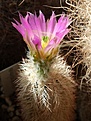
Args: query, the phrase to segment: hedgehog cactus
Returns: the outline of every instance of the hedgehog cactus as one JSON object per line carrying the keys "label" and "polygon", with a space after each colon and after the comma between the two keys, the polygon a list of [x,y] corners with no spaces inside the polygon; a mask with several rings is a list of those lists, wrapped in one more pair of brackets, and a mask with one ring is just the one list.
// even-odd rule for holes
{"label": "hedgehog cactus", "polygon": [[46,21],[44,16],[42,12],[40,10],[39,16],[33,14],[29,12],[26,14],[25,18],[19,13],[20,20],[21,24],[15,20],[15,23],[12,23],[15,28],[19,31],[27,45],[28,45],[29,51],[27,55],[27,59],[23,59],[22,63],[20,66],[19,79],[17,83],[19,92],[18,94],[18,98],[20,102],[22,110],[22,116],[25,121],[73,121],[75,118],[75,94],[74,96],[75,90],[75,83],[72,78],[70,65],[69,67],[67,65],[63,58],[58,55],[59,51],[59,47],[60,43],[64,37],[70,30],[68,27],[69,26],[71,22],[69,18],[64,14],[59,18],[58,22],[57,22],[54,11],[53,13],[52,11],[52,15],[49,20]]}
{"label": "hedgehog cactus", "polygon": [[[78,48],[80,51],[82,55],[82,60],[83,66],[82,70],[85,66],[86,70],[86,71],[84,75],[85,76],[81,75],[81,81],[80,88],[81,86],[80,90],[81,89],[79,96],[80,103],[79,104],[79,113],[81,120],[82,121],[90,121],[91,119],[91,0],[79,0],[76,6],[76,10],[77,9],[79,14],[77,14],[78,18],[77,19],[77,23],[79,27],[78,26],[79,34],[78,32],[79,38],[79,42],[78,40],[76,41],[77,43]],[[75,29],[75,26],[74,27]]]}
{"label": "hedgehog cactus", "polygon": [[[69,15],[73,20],[72,26],[72,30],[70,34],[70,41],[67,41],[66,43],[68,46],[68,43],[70,48],[70,45],[73,49],[75,46],[75,54],[77,58],[74,59],[78,61],[77,62],[75,66],[81,64],[82,66],[82,68],[80,68],[80,72],[81,71],[85,70],[84,73],[79,74],[79,77],[78,84],[80,79],[80,82],[81,82],[79,86],[80,90],[79,91],[79,95],[78,110],[80,118],[81,121],[91,121],[91,0],[66,0],[66,5],[67,3],[68,8],[66,8],[67,12]],[[76,53],[77,50],[80,53]],[[75,62],[73,60],[73,66]],[[77,59],[80,58],[80,61]],[[72,50],[71,52],[73,53]]]}
{"label": "hedgehog cactus", "polygon": [[[86,79],[87,81],[88,79],[87,83],[89,82],[90,84],[90,80],[91,76],[90,78],[91,68],[91,48],[90,50],[91,45],[91,41],[90,40],[91,36],[90,32],[91,34],[91,0],[76,0],[78,1],[72,0],[69,3],[69,0],[66,0],[66,4],[70,5],[69,6],[67,10],[67,12],[69,15],[73,20],[72,25],[73,25],[72,28],[72,32],[70,33],[70,37],[71,37],[70,41],[69,41],[66,43],[70,45],[68,46],[75,47],[79,50],[79,55],[77,55],[77,56],[81,55],[80,56],[82,55],[82,59],[81,62],[78,63],[81,63],[82,61],[85,65],[86,68],[87,66],[86,76],[85,74],[83,78],[82,76],[82,80]],[[70,6],[70,10],[69,8]]]}

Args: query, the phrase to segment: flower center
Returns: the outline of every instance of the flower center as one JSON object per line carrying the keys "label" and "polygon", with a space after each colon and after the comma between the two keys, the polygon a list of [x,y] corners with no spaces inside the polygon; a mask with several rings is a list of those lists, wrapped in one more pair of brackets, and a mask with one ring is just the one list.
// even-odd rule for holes
{"label": "flower center", "polygon": [[43,49],[47,46],[49,41],[49,37],[45,36],[43,36],[42,39],[41,43],[43,48]]}

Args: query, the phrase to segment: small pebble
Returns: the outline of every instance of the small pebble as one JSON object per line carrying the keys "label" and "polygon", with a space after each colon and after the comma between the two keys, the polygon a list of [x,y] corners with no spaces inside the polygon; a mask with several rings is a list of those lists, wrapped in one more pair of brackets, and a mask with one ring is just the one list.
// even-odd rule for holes
{"label": "small pebble", "polygon": [[[12,97],[5,97],[3,92],[3,87],[0,87],[0,106],[1,108],[4,112],[1,113],[3,114],[3,120],[2,121],[4,121],[4,119],[5,119],[5,121],[7,120],[7,121],[22,121],[20,117],[20,113],[18,108],[19,108],[19,104],[18,103],[15,103],[15,100],[14,99],[16,98],[12,95]],[[5,117],[5,118],[4,118]],[[1,120],[0,120],[1,121]]]}
{"label": "small pebble", "polygon": [[17,111],[15,112],[18,117],[20,114],[19,110],[15,110]]}
{"label": "small pebble", "polygon": [[11,100],[7,97],[6,96],[5,100],[8,105],[11,106],[12,104]]}
{"label": "small pebble", "polygon": [[2,86],[0,90],[3,92],[3,88]]}
{"label": "small pebble", "polygon": [[2,109],[8,109],[8,106],[4,104],[1,105]]}
{"label": "small pebble", "polygon": [[10,108],[9,106],[7,111],[9,112],[13,112],[14,110],[14,106],[10,106]]}
{"label": "small pebble", "polygon": [[0,98],[5,98],[3,93],[2,95],[1,93]]}
{"label": "small pebble", "polygon": [[9,114],[10,117],[13,117],[14,115],[13,111],[12,113],[11,111]]}
{"label": "small pebble", "polygon": [[14,116],[16,117],[13,117],[12,121],[21,121],[21,120],[18,116]]}

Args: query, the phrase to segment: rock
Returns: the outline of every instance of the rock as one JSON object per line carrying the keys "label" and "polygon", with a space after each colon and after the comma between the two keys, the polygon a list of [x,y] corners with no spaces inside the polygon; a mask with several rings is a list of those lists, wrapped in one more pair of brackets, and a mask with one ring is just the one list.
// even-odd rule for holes
{"label": "rock", "polygon": [[15,110],[17,111],[15,112],[18,117],[20,114],[19,110]]}
{"label": "rock", "polygon": [[8,106],[4,104],[1,105],[2,109],[6,109],[7,111],[8,107]]}
{"label": "rock", "polygon": [[13,112],[14,110],[14,106],[10,106],[10,108],[9,106],[7,111],[9,112]]}
{"label": "rock", "polygon": [[14,115],[13,111],[12,113],[11,111],[9,114],[10,117],[13,117]]}
{"label": "rock", "polygon": [[21,121],[21,119],[17,116],[16,116],[11,120],[14,121]]}
{"label": "rock", "polygon": [[4,94],[2,94],[1,93],[0,98],[4,98]]}
{"label": "rock", "polygon": [[3,92],[3,88],[2,86],[0,90]]}
{"label": "rock", "polygon": [[11,100],[7,97],[5,97],[5,100],[8,105],[11,106],[12,104]]}

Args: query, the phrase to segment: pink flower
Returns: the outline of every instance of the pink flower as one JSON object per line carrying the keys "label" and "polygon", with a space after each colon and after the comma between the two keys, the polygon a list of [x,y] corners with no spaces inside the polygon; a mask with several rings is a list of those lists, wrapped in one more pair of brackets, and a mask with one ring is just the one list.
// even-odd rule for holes
{"label": "pink flower", "polygon": [[13,26],[18,30],[23,37],[24,41],[25,41],[34,57],[39,59],[39,58],[44,60],[47,59],[51,59],[57,54],[60,42],[61,42],[64,37],[70,30],[69,28],[68,30],[68,26],[69,26],[71,22],[69,18],[64,14],[59,18],[58,23],[55,16],[55,14],[53,11],[52,14],[49,20],[46,21],[45,18],[44,14],[40,11],[38,16],[35,14],[29,13],[31,12],[27,12],[27,14],[24,18],[19,12],[20,22],[20,23],[15,20],[15,23],[12,22]]}

